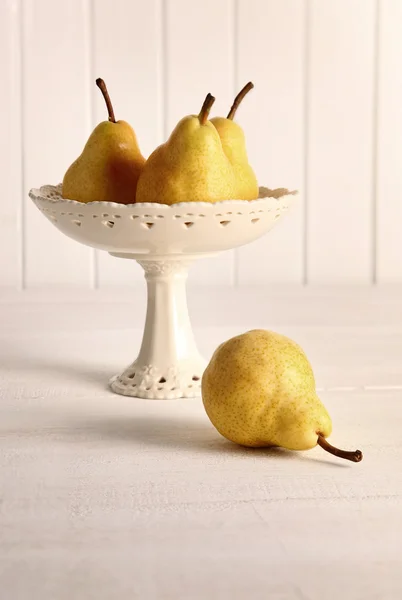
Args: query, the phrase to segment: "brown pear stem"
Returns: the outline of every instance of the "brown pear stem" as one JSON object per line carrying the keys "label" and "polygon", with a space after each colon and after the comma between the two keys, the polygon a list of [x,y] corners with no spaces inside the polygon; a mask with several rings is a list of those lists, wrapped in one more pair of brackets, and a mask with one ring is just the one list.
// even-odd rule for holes
{"label": "brown pear stem", "polygon": [[231,108],[227,116],[227,119],[233,120],[233,119],[238,108],[240,104],[249,91],[251,91],[254,87],[254,85],[250,80],[243,88],[238,94],[235,99]]}
{"label": "brown pear stem", "polygon": [[364,456],[360,450],[351,451],[347,451],[339,449],[331,445],[325,438],[321,433],[318,433],[318,438],[317,442],[324,450],[333,455],[353,462],[360,462]]}
{"label": "brown pear stem", "polygon": [[116,121],[113,108],[107,88],[105,83],[103,79],[99,78],[96,79],[96,84],[99,88],[101,91],[105,101],[107,107],[108,113],[108,120],[111,122],[116,123]]}
{"label": "brown pear stem", "polygon": [[205,99],[198,117],[201,124],[201,126],[205,124],[207,120],[212,106],[215,101],[215,97],[214,97],[209,93],[208,93]]}

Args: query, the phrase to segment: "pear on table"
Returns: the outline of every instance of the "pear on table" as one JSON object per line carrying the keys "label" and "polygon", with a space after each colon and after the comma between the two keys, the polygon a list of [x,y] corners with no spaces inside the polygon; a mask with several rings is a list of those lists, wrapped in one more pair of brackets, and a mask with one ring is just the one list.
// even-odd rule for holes
{"label": "pear on table", "polygon": [[212,118],[211,122],[215,127],[221,139],[223,150],[234,168],[236,181],[235,194],[234,199],[251,200],[258,198],[259,191],[257,179],[253,170],[249,163],[248,159],[244,132],[240,126],[233,120],[237,110],[244,97],[255,86],[250,81],[237,95],[229,112],[227,118],[219,117]]}
{"label": "pear on table", "polygon": [[68,169],[63,179],[62,192],[63,198],[79,201],[85,203],[95,201],[105,201],[126,204],[134,203],[136,199],[136,190],[139,177],[145,164],[145,160],[140,151],[135,133],[131,126],[125,121],[116,121],[113,109],[105,83],[102,79],[97,79],[96,83],[102,92],[108,109],[109,119],[98,124],[87,141],[82,153]]}
{"label": "pear on table", "polygon": [[360,462],[363,454],[358,450],[351,452],[340,450],[330,445],[326,439],[332,432],[331,418],[316,393],[314,375],[310,364],[301,347],[285,336],[264,330],[253,330],[229,340],[218,347],[204,373],[202,380],[202,396],[205,409],[212,423],[224,437],[241,445],[253,447],[277,446],[292,450],[307,450],[319,445],[332,454],[354,462]]}
{"label": "pear on table", "polygon": [[163,203],[170,205],[182,202],[215,202],[235,198],[235,179],[233,167],[223,150],[221,140],[215,128],[207,118],[215,99],[212,95],[208,94],[198,115],[187,116],[180,120],[166,142],[160,146],[151,154],[139,179],[137,191],[137,202]]}

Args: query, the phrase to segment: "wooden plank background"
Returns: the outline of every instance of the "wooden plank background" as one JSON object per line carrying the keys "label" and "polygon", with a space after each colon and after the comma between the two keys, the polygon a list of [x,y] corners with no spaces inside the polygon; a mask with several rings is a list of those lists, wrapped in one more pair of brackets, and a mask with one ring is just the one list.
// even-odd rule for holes
{"label": "wooden plank background", "polygon": [[92,250],[62,235],[41,215],[27,195],[29,188],[48,182],[60,182],[66,167],[89,136],[91,120],[90,91],[91,78],[90,68],[89,3],[85,0],[72,0],[62,3],[51,0],[22,0],[22,90],[23,172],[24,254],[22,280],[24,285],[29,286],[53,284],[66,285],[92,285],[93,278]]}
{"label": "wooden plank background", "polygon": [[375,0],[311,0],[308,9],[307,97],[308,101],[307,126],[307,202],[306,255],[307,280],[313,282],[326,282],[369,283],[373,276],[372,248],[374,243],[372,221],[374,197],[373,181],[374,89],[375,61]]}
{"label": "wooden plank background", "polygon": [[402,45],[402,3],[398,0],[383,0],[379,7],[378,24],[379,45],[378,50],[377,131],[377,161],[376,184],[377,203],[376,224],[377,245],[376,258],[376,273],[378,282],[393,282],[402,280],[402,167],[402,71],[401,67]]}
{"label": "wooden plank background", "polygon": [[118,116],[133,123],[145,155],[163,141],[182,115],[197,112],[208,90],[217,96],[216,114],[225,114],[236,92],[251,78],[256,86],[239,111],[238,119],[246,131],[249,155],[262,185],[298,187],[301,192],[294,212],[266,237],[249,246],[194,265],[190,278],[193,283],[238,285],[276,283],[381,283],[402,281],[402,171],[401,167],[402,147],[402,4],[396,0],[204,0],[201,10],[188,0],[72,0],[63,3],[52,0],[6,0],[0,3],[0,64],[3,80],[0,109],[4,117],[0,148],[3,191],[0,212],[0,285],[17,288],[58,285],[93,287],[134,284],[143,278],[137,265],[98,253],[64,237],[43,218],[27,197],[29,188],[61,180],[68,165],[78,155],[93,126],[105,116],[104,106],[93,80],[99,75],[107,80]]}
{"label": "wooden plank background", "polygon": [[0,146],[1,182],[2,192],[0,216],[0,285],[10,286],[18,288],[22,285],[22,243],[23,239],[22,224],[22,157],[21,134],[21,51],[20,4],[19,0],[0,3],[0,60],[3,83],[0,95],[0,113],[2,117],[2,133],[0,137]]}

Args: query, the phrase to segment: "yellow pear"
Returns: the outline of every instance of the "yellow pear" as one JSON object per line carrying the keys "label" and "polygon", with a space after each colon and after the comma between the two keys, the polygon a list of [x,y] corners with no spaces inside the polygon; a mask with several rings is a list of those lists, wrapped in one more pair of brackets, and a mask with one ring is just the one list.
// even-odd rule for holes
{"label": "yellow pear", "polygon": [[140,151],[135,133],[130,125],[124,121],[116,121],[113,109],[105,83],[102,79],[97,79],[96,83],[101,90],[107,106],[109,116],[109,120],[99,123],[87,141],[82,153],[68,169],[63,179],[62,192],[63,198],[75,200],[85,203],[95,201],[105,201],[130,204],[135,202],[138,179],[146,161]]}
{"label": "yellow pear", "polygon": [[302,349],[294,341],[280,334],[263,330],[253,330],[226,341],[218,347],[204,373],[202,380],[202,396],[205,409],[212,423],[224,437],[241,445],[254,447],[277,446],[292,450],[309,450],[318,444],[332,454],[358,463],[362,458],[362,453],[358,450],[351,452],[340,450],[330,445],[325,439],[331,434],[332,426],[330,416],[316,393],[314,375],[310,364]]}
{"label": "yellow pear", "polygon": [[246,148],[245,136],[242,129],[233,119],[238,107],[245,96],[254,86],[250,81],[237,95],[227,117],[228,118],[216,117],[210,120],[215,127],[221,139],[224,152],[229,159],[235,170],[236,184],[235,199],[252,200],[258,198],[259,191],[257,179],[253,170],[249,163]]}
{"label": "yellow pear", "polygon": [[179,121],[166,143],[162,144],[151,154],[139,179],[137,191],[137,202],[147,202],[162,203],[170,205],[177,203],[194,201],[215,202],[234,198],[234,173],[231,163],[223,151],[220,138],[215,128],[208,120],[209,113],[215,98],[208,94],[199,114],[187,116]]}

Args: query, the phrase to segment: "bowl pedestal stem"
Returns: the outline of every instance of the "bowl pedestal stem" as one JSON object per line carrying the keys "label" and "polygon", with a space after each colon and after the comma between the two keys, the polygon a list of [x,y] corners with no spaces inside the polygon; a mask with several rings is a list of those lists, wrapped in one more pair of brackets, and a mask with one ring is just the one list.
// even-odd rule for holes
{"label": "bowl pedestal stem", "polygon": [[144,270],[147,284],[147,305],[146,318],[142,342],[138,358],[121,374],[114,377],[109,384],[115,393],[142,398],[163,399],[199,396],[202,373],[206,366],[206,362],[199,353],[196,346],[187,307],[186,284],[189,266],[194,259],[186,256],[169,259],[164,257],[159,260],[154,256],[149,259],[134,257]]}

